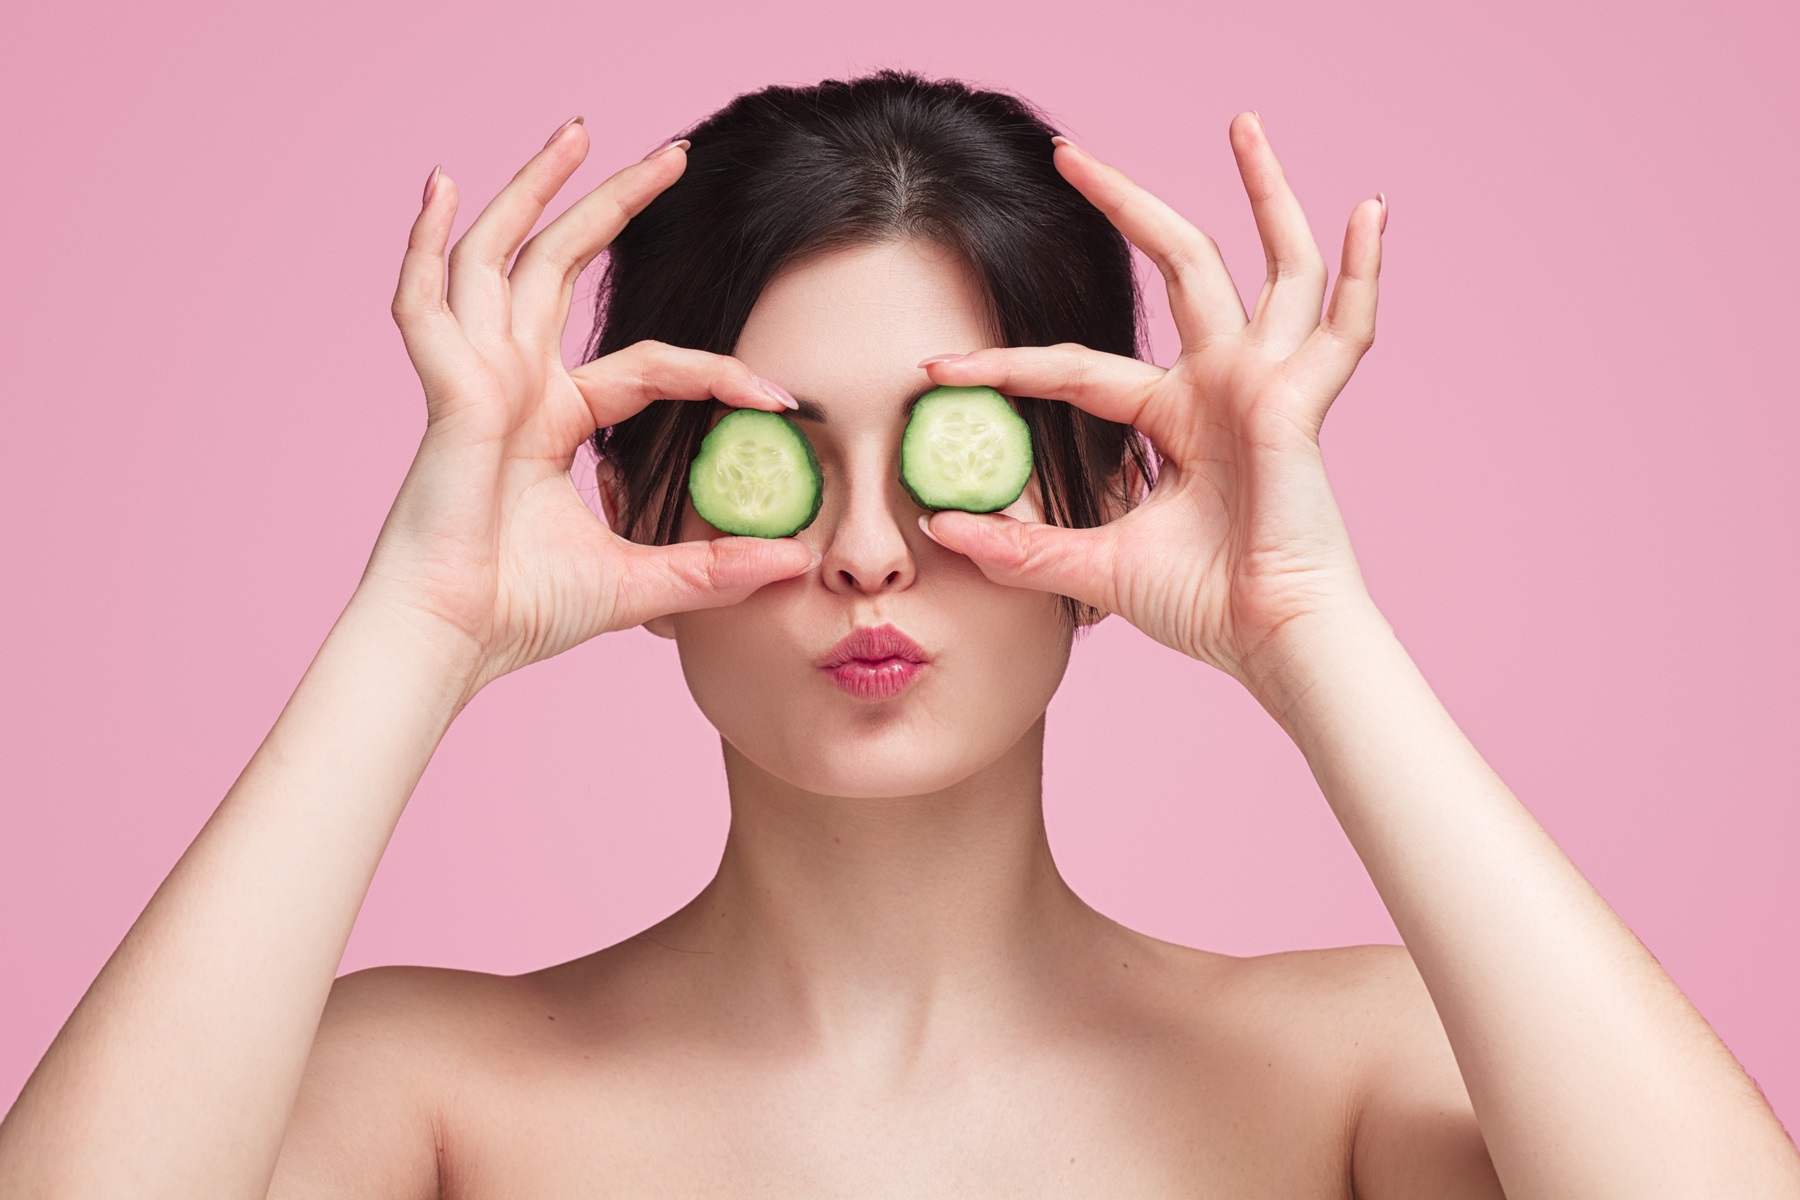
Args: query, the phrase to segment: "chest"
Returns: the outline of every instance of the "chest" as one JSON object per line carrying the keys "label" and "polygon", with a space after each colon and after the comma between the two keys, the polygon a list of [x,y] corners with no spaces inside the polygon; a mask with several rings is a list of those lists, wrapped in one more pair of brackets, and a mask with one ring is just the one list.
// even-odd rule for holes
{"label": "chest", "polygon": [[442,1164],[444,1200],[519,1200],[745,1196],[889,1198],[968,1197],[1210,1197],[1348,1200],[1347,1124],[1331,1090],[1253,1054],[1239,1063],[1148,1062],[1101,1053],[1070,1060],[1010,1064],[978,1059],[901,1078],[866,1079],[844,1070],[711,1061],[700,1056],[608,1063],[554,1077],[534,1067],[483,1081],[447,1109]]}

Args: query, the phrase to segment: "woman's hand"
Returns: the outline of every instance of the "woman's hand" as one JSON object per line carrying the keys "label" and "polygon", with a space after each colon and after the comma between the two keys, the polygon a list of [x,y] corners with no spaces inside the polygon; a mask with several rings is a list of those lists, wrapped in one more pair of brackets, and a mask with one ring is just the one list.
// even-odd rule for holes
{"label": "woman's hand", "polygon": [[817,560],[799,540],[725,537],[656,548],[617,537],[584,503],[569,476],[575,452],[597,429],[621,421],[657,398],[718,399],[730,405],[784,411],[786,395],[733,358],[646,341],[567,371],[560,346],[577,276],[632,217],[683,173],[686,143],[676,143],[613,175],[527,242],[532,226],[587,153],[587,136],[578,118],[561,128],[484,210],[444,259],[458,198],[450,178],[434,171],[403,262],[392,311],[427,396],[428,428],[367,565],[358,593],[394,606],[447,640],[470,675],[464,701],[492,679],[607,632],[666,613],[735,603],[766,583],[802,573]]}
{"label": "woman's hand", "polygon": [[926,367],[933,381],[946,385],[990,385],[1008,394],[1066,400],[1104,418],[1132,424],[1149,438],[1162,460],[1153,489],[1138,507],[1101,527],[1078,530],[947,510],[930,517],[925,530],[946,547],[964,553],[996,582],[1056,592],[1121,615],[1153,638],[1251,683],[1266,658],[1282,656],[1281,642],[1318,615],[1371,605],[1322,464],[1318,432],[1328,409],[1373,339],[1384,200],[1364,201],[1350,215],[1339,278],[1322,322],[1326,266],[1256,115],[1235,118],[1229,135],[1267,255],[1268,275],[1253,317],[1248,317],[1213,240],[1119,172],[1061,139],[1055,157],[1060,172],[1156,263],[1165,278],[1182,349],[1169,369],[1075,345],[988,349]]}

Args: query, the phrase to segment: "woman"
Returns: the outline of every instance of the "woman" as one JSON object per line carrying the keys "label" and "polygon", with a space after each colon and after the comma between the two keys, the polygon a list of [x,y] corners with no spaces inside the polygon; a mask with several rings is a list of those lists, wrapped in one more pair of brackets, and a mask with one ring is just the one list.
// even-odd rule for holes
{"label": "woman", "polygon": [[[71,1016],[0,1130],[0,1194],[209,1196],[1180,1195],[1359,1196],[1800,1196],[1800,1158],[1749,1078],[1655,962],[1462,738],[1365,591],[1318,454],[1320,422],[1372,339],[1384,200],[1356,206],[1328,308],[1321,256],[1254,113],[1235,118],[1229,134],[1271,269],[1249,315],[1208,237],[1007,97],[886,74],[748,97],[609,180],[526,240],[587,149],[579,118],[560,129],[445,256],[456,188],[434,170],[405,258],[393,310],[429,400],[429,427],[356,592],[268,738]],[[687,907],[626,943],[522,977],[387,967],[332,980],[363,895],[410,791],[454,716],[494,677],[638,623],[677,641],[692,693],[721,734],[734,816],[717,877]],[[1078,626],[1108,612],[1242,682],[1300,746],[1407,943],[1235,958],[1165,944],[1122,928],[1082,904],[1055,872],[1040,817],[1043,717]],[[919,510],[895,478],[909,401],[937,384],[998,387],[1031,421],[1040,472],[1013,507],[991,515]],[[792,539],[728,538],[698,519],[680,484],[697,439],[731,406],[792,413],[818,449],[826,495],[817,520]],[[1184,349],[1169,370],[1142,362],[1123,234],[1161,268]],[[558,351],[576,277],[610,242],[614,249],[592,361],[566,372]],[[586,510],[566,473],[586,437],[599,445],[608,533]],[[660,326],[702,345],[642,340]]]}

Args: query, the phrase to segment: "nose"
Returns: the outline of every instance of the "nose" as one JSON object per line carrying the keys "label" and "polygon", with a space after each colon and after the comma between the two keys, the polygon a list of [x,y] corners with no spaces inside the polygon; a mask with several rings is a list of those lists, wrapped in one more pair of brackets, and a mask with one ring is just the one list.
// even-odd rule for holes
{"label": "nose", "polygon": [[[828,490],[826,511],[820,515],[835,518],[827,528],[827,545],[822,549],[821,576],[828,588],[841,593],[879,594],[910,588],[916,576],[916,561],[906,530],[916,529],[918,509],[892,470],[892,462],[871,462],[841,476],[835,489]],[[829,490],[838,492],[837,512],[834,514]]]}

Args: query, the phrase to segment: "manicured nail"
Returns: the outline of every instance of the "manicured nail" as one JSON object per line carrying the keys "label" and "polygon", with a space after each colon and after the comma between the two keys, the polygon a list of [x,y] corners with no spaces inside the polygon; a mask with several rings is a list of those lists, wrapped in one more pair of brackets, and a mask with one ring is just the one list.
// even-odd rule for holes
{"label": "manicured nail", "polygon": [[1252,112],[1256,119],[1259,125],[1264,127],[1266,132],[1266,128],[1258,110],[1253,109]]}
{"label": "manicured nail", "polygon": [[652,151],[644,157],[644,162],[668,152],[671,148],[680,147],[684,152],[691,147],[691,140],[684,139],[676,139],[666,142]]}
{"label": "manicured nail", "polygon": [[1381,205],[1381,219],[1379,229],[1380,232],[1385,232],[1388,214],[1388,208],[1384,193],[1378,192],[1377,198]]}
{"label": "manicured nail", "polygon": [[818,548],[809,546],[810,561],[807,565],[791,573],[785,578],[795,578],[817,567],[822,560],[822,553]]}
{"label": "manicured nail", "polygon": [[1080,151],[1080,147],[1076,146],[1069,138],[1061,135],[1056,135],[1051,139],[1054,145],[1061,146],[1067,146],[1075,150]]}
{"label": "manicured nail", "polygon": [[571,118],[560,126],[547,141],[544,148],[547,149],[566,133],[571,126],[585,122],[583,116],[578,115]]}
{"label": "manicured nail", "polygon": [[921,514],[917,520],[921,529],[931,540],[941,545],[941,541],[935,537],[930,528],[930,514]]}
{"label": "manicured nail", "polygon": [[967,357],[967,353],[945,353],[926,358],[916,365],[920,368],[935,364],[955,361]]}
{"label": "manicured nail", "polygon": [[790,410],[799,408],[798,401],[782,387],[759,376],[753,376],[755,383],[766,393],[779,401]]}
{"label": "manicured nail", "polygon": [[432,199],[441,175],[441,164],[435,166],[427,181],[423,192],[422,207],[428,207]]}

